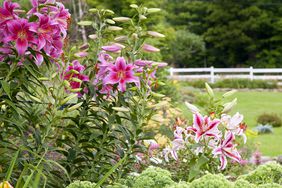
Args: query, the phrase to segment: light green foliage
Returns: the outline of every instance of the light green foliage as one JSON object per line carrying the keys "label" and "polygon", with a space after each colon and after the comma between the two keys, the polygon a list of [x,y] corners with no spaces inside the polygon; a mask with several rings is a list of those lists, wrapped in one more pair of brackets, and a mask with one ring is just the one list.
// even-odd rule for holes
{"label": "light green foliage", "polygon": [[88,181],[74,181],[74,182],[67,186],[66,188],[94,188],[96,184],[94,183],[92,183]]}
{"label": "light green foliage", "polygon": [[246,175],[241,176],[240,178],[247,180],[249,182],[257,185],[269,183],[278,183],[282,185],[282,166],[275,162],[269,162],[269,163],[259,166],[258,168]]}
{"label": "light green foliage", "polygon": [[200,178],[193,181],[191,184],[190,188],[224,188],[231,187],[234,185],[230,182],[222,175],[207,174]]}
{"label": "light green foliage", "polygon": [[144,171],[137,177],[134,183],[133,188],[163,188],[174,183],[172,179],[171,180],[171,175],[169,171],[161,169],[162,168],[156,167],[149,167]]}
{"label": "light green foliage", "polygon": [[256,185],[252,184],[247,181],[243,179],[240,179],[236,181],[234,187],[235,188],[256,188]]}
{"label": "light green foliage", "polygon": [[178,183],[176,183],[172,185],[167,186],[166,188],[190,188],[190,184],[187,182],[181,181]]}
{"label": "light green foliage", "polygon": [[268,184],[259,185],[258,188],[282,188],[282,186],[278,184],[274,183],[266,183]]}

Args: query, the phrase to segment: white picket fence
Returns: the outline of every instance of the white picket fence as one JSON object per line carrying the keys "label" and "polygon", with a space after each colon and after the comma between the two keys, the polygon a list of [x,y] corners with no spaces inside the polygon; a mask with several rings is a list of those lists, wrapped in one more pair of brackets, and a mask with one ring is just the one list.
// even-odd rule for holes
{"label": "white picket fence", "polygon": [[217,80],[222,79],[248,79],[252,80],[256,79],[269,80],[273,80],[282,81],[282,68],[257,68],[257,69],[252,67],[246,68],[217,68],[212,67],[208,68],[170,68],[169,70],[170,76],[168,76],[172,79],[178,80],[182,80],[203,79],[208,80],[212,83],[213,83]]}

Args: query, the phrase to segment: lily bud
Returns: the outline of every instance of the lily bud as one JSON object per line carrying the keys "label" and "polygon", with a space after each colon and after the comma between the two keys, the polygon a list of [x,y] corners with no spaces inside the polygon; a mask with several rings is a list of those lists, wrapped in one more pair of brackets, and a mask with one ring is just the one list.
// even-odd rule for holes
{"label": "lily bud", "polygon": [[146,11],[149,13],[153,13],[160,12],[162,10],[159,8],[150,8]]}
{"label": "lily bud", "polygon": [[77,23],[78,25],[83,26],[89,26],[93,24],[93,22],[91,21],[81,21]]}
{"label": "lily bud", "polygon": [[75,93],[78,92],[79,92],[83,89],[81,88],[78,88],[74,89],[70,89],[68,90]]}
{"label": "lily bud", "polygon": [[151,92],[151,95],[158,98],[162,98],[166,96],[165,95],[153,92]]}
{"label": "lily bud", "polygon": [[37,78],[41,81],[49,81],[49,78],[45,77]]}
{"label": "lily bud", "polygon": [[88,53],[86,52],[77,52],[79,53],[75,53],[74,56],[78,58],[84,57],[88,56]]}
{"label": "lily bud", "polygon": [[148,33],[147,31],[148,35],[159,38],[163,38],[166,36],[158,32],[152,31],[148,31]]}
{"label": "lily bud", "polygon": [[79,72],[73,69],[69,71],[70,73],[79,74]]}
{"label": "lily bud", "polygon": [[222,95],[224,97],[222,98],[226,98],[233,95],[233,94],[237,92],[237,90],[232,90],[230,91],[229,91],[225,93]]}
{"label": "lily bud", "polygon": [[85,50],[89,49],[89,45],[90,44],[86,43],[82,45],[78,48],[81,50]]}
{"label": "lily bud", "polygon": [[115,17],[111,19],[115,20],[113,21],[120,22],[126,22],[132,19],[128,18],[129,17]]}
{"label": "lily bud", "polygon": [[161,50],[153,46],[148,44],[144,44],[142,48],[144,51],[149,52],[158,52]]}
{"label": "lily bud", "polygon": [[34,96],[30,95],[29,96],[30,98],[35,101],[39,103],[42,103],[42,101],[38,98]]}
{"label": "lily bud", "polygon": [[138,5],[134,4],[131,4],[130,7],[133,8],[138,8]]}
{"label": "lily bud", "polygon": [[158,68],[165,67],[168,65],[166,62],[165,62],[153,62],[152,65],[155,66],[160,67]]}
{"label": "lily bud", "polygon": [[115,24],[115,21],[111,19],[106,19],[106,22],[110,24]]}
{"label": "lily bud", "polygon": [[113,31],[119,31],[123,30],[123,28],[116,26],[110,26],[109,25],[108,30]]}
{"label": "lily bud", "polygon": [[139,19],[142,20],[146,20],[147,18],[147,17],[143,15],[139,15]]}
{"label": "lily bud", "polygon": [[127,36],[119,36],[114,39],[114,40],[118,42],[123,42],[127,40],[128,39]]}
{"label": "lily bud", "polygon": [[91,8],[90,10],[89,8],[89,12],[94,13],[95,13],[99,10],[95,8]]}
{"label": "lily bud", "polygon": [[94,40],[97,39],[97,35],[95,34],[90,35],[88,36],[89,38]]}
{"label": "lily bud", "polygon": [[62,105],[63,105],[72,99],[78,96],[77,94],[73,94],[69,96],[64,99],[59,103]]}
{"label": "lily bud", "polygon": [[198,113],[199,112],[201,111],[195,106],[187,102],[185,102],[185,104],[190,111],[194,114]]}
{"label": "lily bud", "polygon": [[128,108],[122,107],[113,107],[112,109],[119,112],[129,112],[130,110]]}
{"label": "lily bud", "polygon": [[65,87],[69,88],[70,87],[70,83],[66,80],[64,80],[63,83]]}
{"label": "lily bud", "polygon": [[107,9],[104,11],[110,14],[115,14],[114,11]]}
{"label": "lily bud", "polygon": [[79,78],[72,77],[71,80],[79,83],[82,83],[82,80],[78,79]]}
{"label": "lily bud", "polygon": [[74,105],[69,108],[67,108],[67,111],[70,112],[75,110],[79,108],[83,103],[84,102],[79,102],[81,103],[78,103]]}
{"label": "lily bud", "polygon": [[222,113],[226,113],[230,111],[237,103],[237,98],[236,98],[231,102],[227,103],[222,106],[224,106],[224,110],[223,108]]}
{"label": "lily bud", "polygon": [[134,33],[132,35],[133,40],[134,39],[138,39],[138,34]]}
{"label": "lily bud", "polygon": [[102,49],[105,51],[114,52],[115,53],[120,51],[123,47],[119,45],[115,44],[111,44],[113,45],[106,46],[102,46]]}
{"label": "lily bud", "polygon": [[206,84],[205,82],[205,86],[208,93],[210,97],[214,97],[214,93],[212,89],[207,82]]}

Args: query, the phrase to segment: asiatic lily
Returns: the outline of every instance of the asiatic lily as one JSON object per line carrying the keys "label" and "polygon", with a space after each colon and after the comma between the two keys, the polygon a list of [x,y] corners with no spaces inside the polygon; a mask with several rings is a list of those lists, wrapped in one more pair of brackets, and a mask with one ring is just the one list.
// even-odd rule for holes
{"label": "asiatic lily", "polygon": [[220,125],[220,121],[219,119],[215,119],[211,120],[211,118],[207,116],[203,117],[201,114],[197,113],[193,115],[193,125],[192,127],[188,127],[187,129],[189,132],[189,130],[195,133],[195,140],[197,144],[202,138],[206,136],[209,137],[216,137],[216,138],[220,137],[218,127],[219,123]]}
{"label": "asiatic lily", "polygon": [[228,132],[227,132],[224,139],[222,140],[221,141],[220,145],[213,150],[213,152],[214,156],[215,156],[219,155],[221,164],[220,167],[221,170],[225,169],[227,165],[227,157],[234,160],[235,161],[240,163],[241,157],[234,144],[233,145],[233,140],[234,142],[235,138],[234,134],[230,131]]}
{"label": "asiatic lily", "polygon": [[134,75],[134,65],[130,64],[126,64],[126,60],[122,57],[118,57],[116,60],[115,64],[109,67],[109,73],[104,80],[104,84],[109,84],[113,85],[114,84],[118,84],[118,90],[123,92],[126,91],[126,83],[134,83],[138,84],[139,82],[139,78],[135,76]]}
{"label": "asiatic lily", "polygon": [[245,136],[244,132],[246,128],[242,122],[243,120],[243,115],[242,115],[237,112],[234,116],[231,117],[230,115],[223,114],[221,118],[222,123],[226,126],[226,128],[235,134],[235,135],[242,136],[244,140],[244,143],[246,143],[247,139],[246,134]]}
{"label": "asiatic lily", "polygon": [[26,51],[30,42],[34,40],[33,34],[30,30],[30,23],[28,23],[28,20],[24,19],[17,19],[9,22],[8,27],[8,29],[10,33],[5,40],[8,41],[15,41],[16,43],[16,48],[19,54],[19,55],[23,55]]}

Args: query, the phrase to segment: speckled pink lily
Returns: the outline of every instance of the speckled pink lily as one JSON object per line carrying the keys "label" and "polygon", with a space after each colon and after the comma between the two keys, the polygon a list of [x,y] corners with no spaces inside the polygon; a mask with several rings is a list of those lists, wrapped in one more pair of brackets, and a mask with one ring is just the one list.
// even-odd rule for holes
{"label": "speckled pink lily", "polygon": [[197,142],[198,143],[202,138],[206,136],[209,137],[213,137],[217,138],[221,135],[219,135],[218,125],[220,124],[220,120],[219,119],[215,119],[211,120],[211,118],[207,116],[203,117],[201,114],[197,113],[193,115],[193,125],[192,127],[188,127],[187,130],[189,130],[195,133],[195,142]]}
{"label": "speckled pink lily", "polygon": [[221,122],[225,125],[225,127],[229,130],[234,134],[242,137],[244,141],[245,144],[247,140],[246,134],[245,136],[244,132],[246,127],[241,125],[243,125],[245,124],[242,124],[243,118],[244,118],[243,115],[242,115],[237,112],[234,116],[231,117],[230,115],[223,114],[221,118]]}
{"label": "speckled pink lily", "polygon": [[132,64],[127,64],[125,59],[122,57],[118,57],[116,60],[115,64],[109,67],[109,73],[105,79],[103,80],[104,84],[118,84],[118,90],[122,92],[126,91],[126,83],[139,83],[139,78],[135,76],[134,75],[134,65]]}
{"label": "speckled pink lily", "polygon": [[9,32],[10,32],[9,36],[4,40],[9,41],[15,41],[16,43],[16,48],[19,54],[19,55],[23,55],[26,51],[30,42],[34,41],[33,34],[30,30],[30,23],[28,23],[28,20],[24,19],[17,19],[9,22],[8,27]]}
{"label": "speckled pink lily", "polygon": [[220,146],[216,148],[213,150],[213,154],[216,156],[219,155],[220,157],[220,163],[221,161],[220,169],[222,170],[226,168],[227,164],[227,157],[232,159],[237,162],[240,163],[241,159],[241,157],[239,153],[235,147],[235,144],[234,146],[233,142],[235,139],[235,137],[233,133],[229,131],[229,132],[226,133],[225,138],[224,140],[221,140]]}

